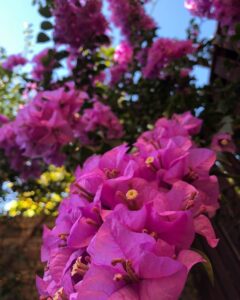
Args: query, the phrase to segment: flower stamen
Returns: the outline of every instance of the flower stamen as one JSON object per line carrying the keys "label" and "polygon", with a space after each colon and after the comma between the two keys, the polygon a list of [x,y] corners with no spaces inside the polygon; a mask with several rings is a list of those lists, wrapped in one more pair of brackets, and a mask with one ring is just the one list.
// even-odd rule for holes
{"label": "flower stamen", "polygon": [[183,178],[186,182],[191,183],[198,179],[199,177],[197,173],[197,172],[190,168],[189,167],[189,171],[188,174],[183,177],[185,178]]}
{"label": "flower stamen", "polygon": [[118,273],[116,275],[115,273],[113,280],[118,282],[123,280],[124,278],[124,276],[122,274]]}
{"label": "flower stamen", "polygon": [[99,227],[97,222],[90,218],[87,218],[86,221],[87,224],[90,225],[97,227]]}
{"label": "flower stamen", "polygon": [[58,236],[62,241],[66,241],[69,234],[63,233],[59,234]]}
{"label": "flower stamen", "polygon": [[195,200],[197,193],[198,192],[192,192],[190,196],[186,201],[184,209],[185,210],[191,209],[195,204]]}
{"label": "flower stamen", "polygon": [[67,299],[63,289],[64,288],[60,288],[55,294],[52,299],[55,300],[66,300]]}
{"label": "flower stamen", "polygon": [[88,265],[84,264],[81,260],[82,260],[82,257],[79,257],[76,261],[72,268],[71,275],[72,276],[76,275],[77,274],[83,277],[88,270],[89,269]]}
{"label": "flower stamen", "polygon": [[157,169],[155,165],[154,164],[155,158],[152,156],[151,156],[147,157],[147,159],[145,160],[145,164],[146,164],[149,169],[150,167],[153,171],[157,171]]}
{"label": "flower stamen", "polygon": [[138,191],[134,189],[130,189],[126,194],[126,199],[129,201],[135,200],[138,196]]}
{"label": "flower stamen", "polygon": [[105,174],[108,179],[112,179],[117,177],[119,174],[119,170],[115,169],[111,169],[105,168],[104,171]]}
{"label": "flower stamen", "polygon": [[223,146],[228,146],[229,144],[229,140],[227,139],[221,139],[219,142],[220,145]]}
{"label": "flower stamen", "polygon": [[152,164],[153,164],[154,160],[154,157],[150,156],[145,160],[146,165],[149,166]]}
{"label": "flower stamen", "polygon": [[139,281],[139,277],[138,276],[134,270],[132,266],[132,262],[130,260],[126,260],[121,258],[118,258],[111,261],[112,265],[115,266],[118,264],[122,264],[123,269],[124,269],[127,274],[125,275],[123,275],[119,273],[115,274],[114,279],[115,281],[119,281],[124,279],[127,283],[128,282],[134,283]]}
{"label": "flower stamen", "polygon": [[58,236],[60,239],[59,249],[60,248],[62,248],[67,246],[67,238],[69,235],[70,234],[66,234],[62,233],[63,234],[59,234]]}
{"label": "flower stamen", "polygon": [[136,201],[139,194],[137,190],[133,189],[130,189],[125,195],[125,200],[127,205],[130,210],[136,210],[138,209],[138,205],[137,201]]}

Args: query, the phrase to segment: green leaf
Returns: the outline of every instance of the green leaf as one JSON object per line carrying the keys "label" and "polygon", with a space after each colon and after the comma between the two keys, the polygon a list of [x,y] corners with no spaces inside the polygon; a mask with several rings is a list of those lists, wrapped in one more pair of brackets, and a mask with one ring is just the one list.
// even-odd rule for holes
{"label": "green leaf", "polygon": [[238,23],[235,28],[236,33],[239,37],[240,35],[240,23]]}
{"label": "green leaf", "polygon": [[40,32],[37,37],[37,42],[40,43],[48,42],[50,39],[44,32]]}
{"label": "green leaf", "polygon": [[50,10],[46,5],[45,7],[41,6],[39,9],[39,11],[40,15],[46,18],[50,18],[52,15]]}
{"label": "green leaf", "polygon": [[64,50],[61,51],[56,53],[55,54],[55,58],[58,60],[60,60],[67,57],[69,54],[69,52]]}
{"label": "green leaf", "polygon": [[240,23],[238,23],[235,27],[235,32],[233,36],[230,37],[232,38],[230,38],[233,43],[238,42],[240,39]]}
{"label": "green leaf", "polygon": [[41,24],[41,29],[46,30],[51,30],[53,27],[52,23],[48,21],[43,21]]}
{"label": "green leaf", "polygon": [[47,67],[50,65],[51,61],[51,57],[49,55],[45,55],[47,56],[42,57],[41,61],[44,66]]}

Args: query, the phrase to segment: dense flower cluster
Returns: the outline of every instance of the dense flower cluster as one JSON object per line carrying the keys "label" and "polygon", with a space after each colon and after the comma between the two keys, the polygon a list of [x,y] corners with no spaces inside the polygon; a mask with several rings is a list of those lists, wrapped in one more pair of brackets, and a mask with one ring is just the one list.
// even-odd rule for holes
{"label": "dense flower cluster", "polygon": [[22,178],[26,179],[24,178],[39,176],[41,172],[40,165],[40,160],[38,159],[29,160],[24,154],[24,152],[19,146],[16,141],[17,136],[15,132],[15,128],[17,128],[16,122],[12,121],[14,122],[9,122],[3,125],[0,129],[0,149],[4,151],[7,157],[10,164],[10,168],[20,173]]}
{"label": "dense flower cluster", "polygon": [[123,144],[100,156],[94,155],[85,162],[82,168],[77,169],[75,182],[71,185],[70,196],[61,203],[55,226],[51,231],[45,227],[41,257],[47,264],[43,279],[37,277],[37,284],[41,299],[102,300],[126,299],[145,300],[170,300],[178,299],[185,284],[188,272],[194,264],[205,261],[199,254],[189,249],[197,232],[205,237],[211,247],[215,247],[218,242],[208,217],[213,215],[218,207],[218,183],[216,177],[208,174],[215,161],[215,154],[210,150],[197,147],[190,136],[198,133],[201,127],[201,121],[187,112],[181,115],[174,115],[171,120],[164,118],[158,120],[153,130],[143,133],[137,141],[134,148],[130,153],[127,145]]}
{"label": "dense flower cluster", "polygon": [[70,45],[73,48],[77,49],[82,46],[91,44],[92,45],[101,43],[101,37],[105,34],[108,24],[106,20],[101,11],[102,7],[102,0],[55,0],[54,3],[55,7],[53,11],[53,14],[55,17],[54,38],[57,43]]}
{"label": "dense flower cluster", "polygon": [[[34,99],[22,108],[19,112],[15,120],[4,125],[0,129],[0,148],[4,149],[11,162],[15,153],[14,160],[21,161],[26,161],[26,159],[43,159],[45,163],[60,165],[64,162],[65,157],[62,153],[62,147],[67,144],[78,139],[80,143],[92,143],[89,137],[89,133],[99,130],[106,139],[110,139],[119,138],[122,134],[122,127],[118,120],[109,107],[100,103],[95,101],[92,108],[85,109],[81,111],[83,105],[88,96],[85,92],[80,92],[75,90],[72,85],[69,85],[52,91],[39,92]],[[15,162],[12,163],[14,169],[19,170]]]}
{"label": "dense flower cluster", "polygon": [[118,63],[119,64],[129,64],[127,63],[131,62],[133,55],[133,50],[131,46],[126,42],[122,42],[116,47],[114,55],[114,61]]}
{"label": "dense flower cluster", "polygon": [[109,140],[113,139],[117,139],[123,136],[123,129],[119,121],[116,116],[112,112],[110,107],[105,105],[98,101],[95,101],[92,108],[86,109],[84,111],[81,120],[81,131],[84,135],[86,137],[81,139],[86,143],[90,143],[90,141],[87,134],[91,132],[96,132],[101,129],[104,134],[105,138]]}
{"label": "dense flower cluster", "polygon": [[166,38],[160,38],[156,40],[148,51],[147,57],[147,61],[146,65],[143,70],[143,73],[146,78],[155,78],[160,76],[163,69],[170,63],[177,59],[192,53],[196,50],[191,40],[178,40]]}
{"label": "dense flower cluster", "polygon": [[211,0],[185,0],[185,6],[193,15],[201,17],[204,16],[210,18],[214,15],[212,15],[212,11],[213,1]]}
{"label": "dense flower cluster", "polygon": [[114,55],[114,59],[115,65],[111,67],[110,71],[111,73],[111,84],[116,84],[120,80],[122,76],[128,69],[128,67],[132,60],[133,56],[133,49],[130,44],[126,42],[122,42],[116,47]]}
{"label": "dense flower cluster", "polygon": [[226,26],[230,28],[231,29],[235,29],[234,26],[238,23],[240,23],[240,9],[239,0],[185,0],[185,7],[190,10],[192,14],[201,17],[205,17],[215,19],[222,25],[220,26]]}
{"label": "dense flower cluster", "polygon": [[115,25],[121,29],[122,33],[127,39],[130,42],[138,42],[140,37],[142,37],[142,32],[145,31],[152,30],[157,27],[152,18],[146,14],[144,7],[140,0],[108,0],[111,13],[111,20]]}
{"label": "dense flower cluster", "polygon": [[13,71],[13,69],[17,66],[24,65],[28,62],[27,61],[22,55],[18,54],[13,54],[15,55],[11,55],[2,63],[2,67],[5,69],[9,71]]}

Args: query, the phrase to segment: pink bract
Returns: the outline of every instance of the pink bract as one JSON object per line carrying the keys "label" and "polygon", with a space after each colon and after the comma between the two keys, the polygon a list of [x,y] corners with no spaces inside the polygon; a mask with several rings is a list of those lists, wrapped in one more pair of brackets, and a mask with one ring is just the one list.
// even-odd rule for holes
{"label": "pink bract", "polygon": [[53,12],[55,19],[54,38],[57,43],[70,45],[72,48],[77,49],[82,46],[88,44],[94,46],[101,44],[101,38],[106,32],[108,25],[106,20],[101,11],[102,7],[102,0],[87,0],[83,1],[77,0],[55,0]]}
{"label": "pink bract", "polygon": [[15,67],[19,66],[23,66],[27,63],[27,59],[26,59],[20,54],[13,54],[15,55],[11,55],[2,63],[2,67],[7,70],[9,71],[13,71]]}
{"label": "pink bract", "polygon": [[219,152],[226,152],[235,153],[236,151],[236,147],[232,138],[231,134],[226,132],[221,132],[216,134],[212,137],[211,148],[213,150]]}
{"label": "pink bract", "polygon": [[[111,19],[115,26],[119,27],[122,33],[126,38],[129,43],[134,43],[138,42],[141,36],[141,32],[144,31],[153,30],[156,26],[154,20],[146,14],[145,9],[143,5],[139,0],[135,1],[129,0],[117,0],[119,1],[112,0],[108,0],[109,6],[111,13]],[[134,35],[134,40],[133,38]]]}
{"label": "pink bract", "polygon": [[229,31],[227,31],[231,34],[235,32],[235,27],[240,21],[240,8],[238,0],[185,0],[185,6],[193,15],[201,17],[205,17],[215,19],[219,22],[222,27],[228,27]]}
{"label": "pink bract", "polygon": [[195,49],[193,45],[191,40],[177,40],[165,38],[158,38],[153,44],[148,51],[147,56],[147,60],[146,64],[143,69],[143,74],[145,78],[154,78],[161,77],[161,72],[172,62],[180,58],[188,55],[194,53]]}

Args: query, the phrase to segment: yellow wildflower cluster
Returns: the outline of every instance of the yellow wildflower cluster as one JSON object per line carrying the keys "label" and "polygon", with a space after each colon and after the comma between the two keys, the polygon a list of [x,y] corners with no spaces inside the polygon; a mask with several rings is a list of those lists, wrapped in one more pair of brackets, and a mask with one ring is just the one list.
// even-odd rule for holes
{"label": "yellow wildflower cluster", "polygon": [[73,177],[68,173],[64,167],[59,167],[49,166],[48,171],[44,172],[37,181],[34,190],[27,191],[17,195],[15,200],[11,202],[8,213],[10,216],[23,215],[27,217],[31,217],[38,214],[57,215],[57,208],[63,197],[64,197],[68,194],[70,185],[73,179]]}

